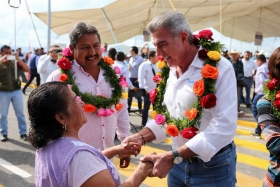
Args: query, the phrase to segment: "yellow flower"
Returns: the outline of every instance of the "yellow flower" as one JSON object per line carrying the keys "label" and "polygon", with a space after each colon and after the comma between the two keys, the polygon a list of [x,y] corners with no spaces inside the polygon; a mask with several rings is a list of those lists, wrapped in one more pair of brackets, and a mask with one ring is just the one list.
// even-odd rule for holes
{"label": "yellow flower", "polygon": [[165,65],[164,61],[158,61],[157,66],[160,70],[161,69],[164,67],[165,67]]}
{"label": "yellow flower", "polygon": [[216,61],[220,59],[220,53],[216,51],[209,51],[207,54],[210,59],[214,61]]}
{"label": "yellow flower", "polygon": [[155,74],[161,76],[161,72],[158,72]]}
{"label": "yellow flower", "polygon": [[122,94],[121,98],[124,99],[128,98],[128,93],[126,92],[122,92]]}
{"label": "yellow flower", "polygon": [[151,117],[154,119],[156,119],[156,117],[158,113],[154,110],[154,111],[151,112]]}

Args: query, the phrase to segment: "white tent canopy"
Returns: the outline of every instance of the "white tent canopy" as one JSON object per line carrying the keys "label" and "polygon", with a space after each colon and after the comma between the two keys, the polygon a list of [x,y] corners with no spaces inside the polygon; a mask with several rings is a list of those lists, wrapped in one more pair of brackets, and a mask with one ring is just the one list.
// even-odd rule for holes
{"label": "white tent canopy", "polygon": [[[58,35],[66,34],[77,22],[82,21],[96,27],[100,31],[102,42],[113,43],[122,42],[134,36],[142,34],[145,27],[150,20],[157,15],[166,10],[173,10],[173,6],[179,12],[185,15],[190,24],[192,31],[196,31],[205,28],[212,27],[219,31],[224,35],[239,40],[249,42],[253,42],[255,37],[255,31],[263,32],[263,37],[276,37],[280,36],[280,27],[279,23],[280,17],[280,0],[221,0],[222,4],[217,0],[118,0],[100,9],[93,9],[77,10],[54,12],[51,13],[51,29]],[[47,24],[47,13],[34,13],[37,17]],[[222,14],[219,13],[222,9]],[[219,21],[221,17],[222,22]],[[104,14],[102,13],[103,8]],[[222,24],[220,28],[220,23]]]}

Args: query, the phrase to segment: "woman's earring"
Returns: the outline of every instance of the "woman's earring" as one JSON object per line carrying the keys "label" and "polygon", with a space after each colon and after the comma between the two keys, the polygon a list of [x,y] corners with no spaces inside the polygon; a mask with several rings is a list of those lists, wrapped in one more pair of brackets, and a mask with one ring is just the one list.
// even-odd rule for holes
{"label": "woman's earring", "polygon": [[66,131],[66,123],[64,126],[64,130]]}

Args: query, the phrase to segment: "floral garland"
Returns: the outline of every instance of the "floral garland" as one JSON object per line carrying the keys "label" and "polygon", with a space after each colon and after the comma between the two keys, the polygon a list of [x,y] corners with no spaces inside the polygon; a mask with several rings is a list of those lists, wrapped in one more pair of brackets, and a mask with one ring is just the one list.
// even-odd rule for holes
{"label": "floral garland", "polygon": [[122,104],[118,103],[121,98],[127,98],[127,94],[123,88],[127,86],[127,83],[124,76],[117,76],[121,74],[121,70],[117,66],[113,68],[110,66],[115,63],[111,58],[105,57],[100,60],[98,64],[100,68],[104,70],[104,75],[106,82],[110,83],[111,87],[114,88],[111,98],[107,98],[102,95],[98,95],[94,96],[90,93],[82,93],[79,89],[78,85],[75,83],[75,79],[74,74],[70,71],[74,58],[69,48],[65,48],[62,54],[64,56],[58,60],[58,65],[61,70],[61,74],[59,77],[59,81],[67,83],[72,90],[78,97],[80,99],[85,103],[84,108],[84,112],[94,113],[96,112],[98,116],[102,116],[106,117],[114,113],[114,112],[111,108],[112,105],[115,105],[116,112],[122,108]]}
{"label": "floral garland", "polygon": [[267,81],[264,87],[264,93],[266,94],[266,98],[272,102],[270,103],[273,103],[272,107],[273,111],[273,114],[278,118],[276,119],[280,119],[280,90],[278,90],[277,86],[279,82],[277,79],[273,78],[270,77]]}
{"label": "floral garland", "polygon": [[198,57],[204,61],[203,67],[201,73],[203,78],[195,82],[193,89],[194,94],[197,96],[196,102],[191,105],[191,109],[187,109],[184,114],[186,118],[180,119],[176,119],[170,116],[170,114],[167,110],[166,106],[163,104],[166,87],[167,80],[169,76],[170,69],[167,64],[162,57],[159,57],[159,62],[158,60],[157,66],[162,72],[156,74],[153,79],[158,85],[158,87],[150,92],[150,101],[154,104],[154,111],[152,111],[151,115],[158,125],[163,125],[167,123],[166,133],[174,137],[178,136],[180,132],[184,138],[190,139],[194,137],[199,129],[200,123],[202,117],[203,109],[209,109],[215,107],[216,103],[215,88],[215,83],[219,73],[217,68],[217,64],[220,60],[220,52],[224,46],[217,42],[213,42],[212,36],[213,34],[211,30],[203,30],[198,33],[198,35],[194,35],[194,44],[198,47],[203,47],[198,52]]}

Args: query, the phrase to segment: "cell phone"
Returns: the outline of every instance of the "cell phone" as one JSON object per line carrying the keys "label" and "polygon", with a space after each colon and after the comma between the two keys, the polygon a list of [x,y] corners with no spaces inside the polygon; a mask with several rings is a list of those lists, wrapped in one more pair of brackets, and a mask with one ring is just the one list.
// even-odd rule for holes
{"label": "cell phone", "polygon": [[7,57],[7,60],[16,60],[15,56],[11,55]]}

